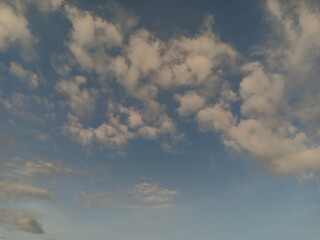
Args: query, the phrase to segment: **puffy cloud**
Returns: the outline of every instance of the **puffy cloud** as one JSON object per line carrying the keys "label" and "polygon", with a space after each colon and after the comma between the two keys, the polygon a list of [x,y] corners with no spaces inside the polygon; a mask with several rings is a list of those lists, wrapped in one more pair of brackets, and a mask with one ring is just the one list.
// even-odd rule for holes
{"label": "puffy cloud", "polygon": [[205,106],[205,99],[201,96],[194,92],[189,92],[181,96],[180,94],[175,95],[175,98],[180,104],[179,108],[177,110],[180,116],[187,116],[196,112]]}
{"label": "puffy cloud", "polygon": [[243,103],[241,106],[241,110],[242,114],[248,116],[252,117],[260,115],[268,116],[272,116],[276,115],[281,101],[284,93],[284,88],[285,84],[283,79],[281,76],[274,74],[270,74],[270,77],[263,69],[258,62],[250,63],[244,66],[243,65],[243,70],[251,72],[241,81],[240,88],[240,93]]}
{"label": "puffy cloud", "polygon": [[173,190],[162,188],[157,184],[149,183],[143,182],[145,183],[140,183],[134,186],[133,191],[134,194],[137,199],[145,203],[150,205],[152,207],[157,208],[166,207],[170,207],[172,202],[173,202],[174,198],[176,198],[178,194],[178,192]]}
{"label": "puffy cloud", "polygon": [[160,42],[146,30],[139,30],[131,36],[127,47],[125,48],[126,52],[126,58],[116,58],[114,63],[116,67],[117,72],[115,72],[118,77],[118,82],[126,89],[127,93],[138,98],[142,99],[139,93],[139,89],[141,84],[141,80],[157,69],[160,65],[160,55],[159,48]]}
{"label": "puffy cloud", "polygon": [[309,2],[294,1],[285,3],[275,0],[269,0],[266,5],[268,12],[272,17],[271,22],[278,35],[268,42],[260,48],[264,61],[246,63],[240,69],[244,75],[239,87],[239,93],[240,113],[231,110],[234,96],[222,94],[217,105],[201,109],[195,116],[201,130],[220,132],[225,145],[233,149],[240,150],[248,153],[259,163],[277,174],[287,174],[320,171],[320,165],[318,137],[318,123],[319,109],[315,105],[319,96],[319,69],[317,65],[320,59],[319,50],[319,41],[315,40],[320,37],[320,25],[319,10],[310,8]]}
{"label": "puffy cloud", "polygon": [[232,127],[234,122],[234,118],[230,111],[226,109],[225,109],[220,105],[218,104],[212,107],[207,107],[199,111],[196,116],[196,119],[200,128],[200,130],[205,131],[215,130],[218,131],[225,131]]}
{"label": "puffy cloud", "polygon": [[65,8],[66,14],[72,23],[73,27],[68,44],[69,49],[74,56],[76,61],[84,70],[96,72],[100,75],[106,75],[110,59],[108,52],[112,48],[120,46],[123,40],[123,37],[121,31],[118,26],[95,15],[72,6],[67,5]]}
{"label": "puffy cloud", "polygon": [[[139,137],[150,139],[158,139],[162,136],[168,136],[173,139],[181,139],[182,135],[177,132],[176,125],[166,112],[166,106],[158,101],[159,88],[163,90],[178,88],[191,88],[185,95],[175,95],[176,99],[181,103],[178,112],[182,117],[195,113],[205,106],[206,99],[210,97],[222,74],[222,67],[231,66],[238,56],[237,52],[229,45],[222,42],[212,31],[212,18],[207,18],[204,23],[200,32],[194,36],[187,37],[181,36],[164,41],[160,40],[156,35],[145,29],[138,28],[130,31],[118,24],[111,21],[107,21],[96,15],[79,9],[73,6],[66,6],[65,11],[67,16],[71,21],[73,25],[68,46],[80,67],[87,72],[94,72],[102,77],[100,80],[105,78],[118,84],[124,89],[126,94],[139,101],[139,107],[135,110],[130,106],[122,108],[117,107],[113,110],[108,109],[108,120],[97,127],[83,127],[79,119],[79,114],[74,111],[76,118],[70,116],[68,121],[63,128],[65,132],[69,132],[79,142],[87,145],[93,141],[97,141],[107,146],[119,146],[134,138]],[[104,89],[105,80],[100,83]],[[195,91],[190,90],[196,88],[202,88]],[[109,87],[106,91],[113,91]],[[124,108],[131,109],[124,112]]]}
{"label": "puffy cloud", "polygon": [[39,81],[38,76],[31,71],[25,69],[19,64],[15,62],[11,62],[10,64],[10,68],[9,69],[10,73],[17,77],[21,82],[24,82],[28,84],[30,88],[34,89],[38,87],[39,85]]}
{"label": "puffy cloud", "polygon": [[167,45],[164,53],[162,57],[162,64],[157,73],[158,79],[156,83],[163,87],[182,86],[201,86],[212,87],[219,79],[219,72],[221,67],[231,64],[237,57],[238,53],[234,50],[232,46],[222,42],[212,31],[212,18],[208,16],[203,25],[203,30],[197,35],[193,37],[185,37],[183,36],[171,39]]}
{"label": "puffy cloud", "polygon": [[94,110],[95,106],[95,99],[97,95],[97,90],[93,89],[88,89],[83,86],[88,82],[86,78],[82,76],[76,76],[73,78],[68,80],[64,80],[57,83],[56,88],[58,91],[68,96],[69,100],[68,103],[70,106],[72,110],[77,116],[81,117],[92,114]]}
{"label": "puffy cloud", "polygon": [[86,128],[81,124],[76,116],[69,115],[68,119],[68,123],[63,126],[63,130],[67,133],[71,135],[74,139],[84,145],[89,145],[92,141],[96,140],[101,144],[105,146],[112,147],[118,147],[126,144],[128,140],[132,139],[135,136],[131,133],[126,125],[121,123],[118,118],[112,117],[110,118],[108,123],[103,123],[95,129],[90,127]]}
{"label": "puffy cloud", "polygon": [[33,215],[28,212],[20,210],[14,210],[0,209],[0,225],[13,229],[27,232],[37,234],[44,234],[44,232],[41,225],[38,221]]}
{"label": "puffy cloud", "polygon": [[108,108],[107,120],[95,128],[83,126],[78,117],[71,115],[68,116],[68,122],[63,127],[63,131],[80,143],[84,145],[89,145],[95,141],[107,147],[122,147],[129,141],[135,138],[156,139],[160,138],[160,137],[177,139],[181,137],[177,132],[176,127],[172,119],[167,116],[157,102],[150,102],[150,107],[139,110],[132,107],[130,108],[124,106],[120,104],[109,103]]}
{"label": "puffy cloud", "polygon": [[47,190],[40,188],[35,187],[31,185],[13,181],[1,180],[0,181],[0,198],[5,199],[17,199],[26,197],[27,198],[33,198],[48,199],[48,200],[52,199],[52,196]]}
{"label": "puffy cloud", "polygon": [[28,22],[22,13],[20,13],[9,6],[1,2],[0,7],[0,52],[4,52],[9,47],[13,44],[18,44],[21,48],[22,54],[26,59],[30,59],[34,54],[33,46],[36,42],[36,38],[32,34],[29,29]]}

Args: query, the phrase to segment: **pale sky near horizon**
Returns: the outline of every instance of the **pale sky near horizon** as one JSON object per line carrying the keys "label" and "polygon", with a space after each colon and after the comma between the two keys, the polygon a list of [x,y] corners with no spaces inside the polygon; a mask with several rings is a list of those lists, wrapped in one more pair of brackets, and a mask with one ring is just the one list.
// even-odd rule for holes
{"label": "pale sky near horizon", "polygon": [[320,240],[320,107],[320,3],[314,0],[205,1],[112,0],[0,0],[0,239],[13,240],[181,240],[299,240]]}

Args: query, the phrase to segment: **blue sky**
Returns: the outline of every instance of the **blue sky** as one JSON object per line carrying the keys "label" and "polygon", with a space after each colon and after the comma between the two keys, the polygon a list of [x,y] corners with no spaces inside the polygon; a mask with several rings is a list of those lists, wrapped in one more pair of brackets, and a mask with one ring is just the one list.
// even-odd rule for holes
{"label": "blue sky", "polygon": [[320,185],[320,144],[319,112],[320,6],[316,1],[283,1],[277,0],[255,1],[151,1],[15,0],[0,0],[0,11],[0,239],[51,240],[111,239],[116,240],[194,240],[245,240],[266,239],[293,240],[300,239],[313,240],[320,238]]}

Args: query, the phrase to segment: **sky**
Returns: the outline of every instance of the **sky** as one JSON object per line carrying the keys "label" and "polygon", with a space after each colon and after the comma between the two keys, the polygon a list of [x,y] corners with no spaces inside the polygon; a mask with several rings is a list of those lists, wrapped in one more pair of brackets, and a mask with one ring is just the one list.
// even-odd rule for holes
{"label": "sky", "polygon": [[0,240],[88,240],[181,240],[270,240],[314,240],[320,238],[320,109],[318,105],[320,98],[320,3],[314,0],[180,1],[132,0],[0,0]]}

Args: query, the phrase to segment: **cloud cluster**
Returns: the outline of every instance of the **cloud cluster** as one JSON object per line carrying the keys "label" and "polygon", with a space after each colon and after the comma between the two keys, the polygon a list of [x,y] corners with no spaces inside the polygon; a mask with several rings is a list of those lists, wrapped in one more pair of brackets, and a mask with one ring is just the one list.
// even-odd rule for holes
{"label": "cloud cluster", "polygon": [[[130,23],[135,22],[134,16],[119,23],[113,19],[106,20],[91,12],[81,10],[75,6],[67,5],[64,12],[73,25],[67,45],[79,67],[88,73],[94,73],[101,77],[99,84],[102,90],[93,94],[86,84],[85,78],[79,76],[74,79],[60,81],[57,85],[58,91],[67,94],[73,114],[69,114],[67,123],[63,127],[63,131],[69,134],[80,143],[86,145],[96,142],[109,147],[120,146],[135,138],[156,139],[162,138],[163,146],[170,146],[170,142],[182,139],[183,134],[179,133],[174,120],[167,113],[167,106],[159,101],[159,92],[175,90],[182,93],[176,94],[175,99],[181,103],[178,112],[181,116],[190,115],[203,107],[216,89],[225,68],[230,67],[237,58],[238,54],[230,45],[222,42],[212,30],[212,18],[208,17],[204,22],[199,32],[194,36],[179,36],[163,41],[154,34],[146,29],[134,27]],[[85,126],[82,122],[82,117],[90,110],[94,111],[96,98],[103,98],[107,92],[110,97],[106,101],[107,119],[97,127]],[[134,98],[133,105],[128,101],[118,101],[118,91],[126,93],[126,98]]]}
{"label": "cloud cluster", "polygon": [[[4,52],[13,44],[17,44],[23,49],[32,49],[37,41],[31,33],[23,9],[34,3],[41,11],[46,12],[60,9],[72,26],[65,44],[66,54],[57,54],[51,58],[53,67],[60,78],[54,85],[54,94],[60,94],[65,101],[62,105],[70,109],[64,117],[62,131],[76,141],[86,146],[95,143],[111,148],[118,148],[135,139],[159,140],[166,150],[172,149],[172,144],[186,136],[179,131],[179,118],[194,119],[200,131],[213,131],[219,134],[223,142],[228,148],[248,154],[260,164],[279,174],[286,174],[320,169],[320,162],[318,156],[320,149],[319,108],[316,103],[320,101],[319,92],[320,30],[319,7],[312,7],[311,1],[298,1],[284,2],[276,0],[266,0],[265,5],[271,32],[256,49],[255,54],[260,54],[256,61],[247,60],[231,45],[222,41],[214,31],[212,16],[207,17],[196,33],[188,35],[177,35],[164,40],[155,33],[138,25],[135,16],[125,16],[118,8],[113,17],[107,19],[97,12],[83,10],[73,4],[65,4],[60,0],[49,0],[41,2],[28,0],[24,3],[17,0],[10,3],[5,0],[0,9],[0,32],[3,37],[0,51]],[[21,93],[13,93],[5,98],[1,96],[0,102],[9,112],[22,115],[26,103],[36,101],[37,95],[27,96]],[[35,89],[39,84],[38,77],[19,63],[11,62],[9,72]],[[241,79],[239,85],[229,82],[235,72]],[[46,101],[38,99],[39,104]],[[54,105],[49,111],[55,111]]]}
{"label": "cloud cluster", "polygon": [[[263,46],[256,48],[261,56],[260,61],[240,60],[240,54],[230,45],[221,41],[213,29],[211,17],[207,17],[197,33],[192,36],[176,36],[164,41],[149,30],[136,27],[127,28],[111,19],[105,20],[94,13],[81,10],[74,6],[68,5],[65,9],[65,13],[73,25],[67,45],[79,67],[88,73],[94,73],[101,77],[99,84],[103,90],[94,94],[86,84],[85,78],[79,77],[58,83],[57,90],[69,96],[69,104],[73,112],[63,127],[63,131],[69,134],[80,143],[86,145],[96,142],[109,147],[119,147],[136,138],[155,139],[166,139],[161,145],[171,147],[167,139],[182,139],[174,118],[167,113],[168,106],[158,95],[163,92],[171,96],[179,104],[176,111],[181,118],[193,118],[201,131],[214,131],[219,133],[225,145],[229,148],[248,153],[261,164],[279,174],[286,174],[320,168],[318,156],[320,147],[316,143],[320,136],[318,125],[319,109],[316,104],[319,99],[318,67],[319,53],[320,20],[318,15],[319,9],[311,8],[309,2],[299,2],[285,3],[275,0],[267,0],[266,11],[269,16],[273,39],[264,39]],[[106,100],[107,120],[96,127],[82,123],[82,118],[90,109],[94,112],[96,99],[107,92],[111,97]],[[243,76],[238,89],[231,88],[226,77],[232,75],[233,70]],[[119,101],[113,97],[124,91],[127,95]],[[235,111],[234,105],[240,105],[240,111]]]}

